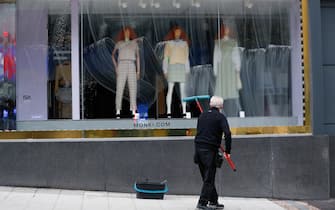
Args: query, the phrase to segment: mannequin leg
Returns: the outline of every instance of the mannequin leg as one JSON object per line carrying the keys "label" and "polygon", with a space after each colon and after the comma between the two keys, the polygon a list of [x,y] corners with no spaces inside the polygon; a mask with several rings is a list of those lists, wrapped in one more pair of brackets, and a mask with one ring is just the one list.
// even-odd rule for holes
{"label": "mannequin leg", "polygon": [[167,107],[167,114],[171,114],[171,109],[172,95],[174,86],[174,82],[169,82],[168,85],[168,89],[166,101]]}
{"label": "mannequin leg", "polygon": [[130,109],[132,110],[132,114],[135,114],[137,109],[136,100],[137,88],[137,84],[136,73],[135,64],[131,64],[129,65],[128,74],[128,81],[127,79],[129,89],[130,105]]}
{"label": "mannequin leg", "polygon": [[115,101],[116,105],[116,113],[119,114],[120,114],[122,99],[125,85],[127,77],[127,65],[120,63],[118,67],[118,74],[116,80],[117,80],[116,91],[116,97]]}
{"label": "mannequin leg", "polygon": [[180,87],[180,97],[181,101],[183,110],[182,111],[184,115],[186,112],[186,102],[184,102],[182,101],[184,97],[185,98],[186,97],[185,88],[185,83],[183,82],[181,82],[179,83]]}

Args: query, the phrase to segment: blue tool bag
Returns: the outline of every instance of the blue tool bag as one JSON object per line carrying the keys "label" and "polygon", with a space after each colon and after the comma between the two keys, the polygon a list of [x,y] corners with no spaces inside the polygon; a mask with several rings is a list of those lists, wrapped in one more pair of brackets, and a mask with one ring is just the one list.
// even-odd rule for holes
{"label": "blue tool bag", "polygon": [[144,182],[137,182],[134,184],[134,188],[136,192],[136,197],[142,199],[162,199],[164,198],[164,194],[168,192],[168,188],[166,182],[160,182],[162,183],[156,182],[150,182],[146,181]]}

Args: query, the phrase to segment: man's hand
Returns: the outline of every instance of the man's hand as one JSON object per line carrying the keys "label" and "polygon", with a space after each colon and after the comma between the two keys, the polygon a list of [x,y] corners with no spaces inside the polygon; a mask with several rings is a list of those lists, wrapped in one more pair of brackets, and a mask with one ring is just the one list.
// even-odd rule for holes
{"label": "man's hand", "polygon": [[235,173],[236,169],[236,168],[233,162],[230,157],[230,154],[229,154],[225,152],[224,151],[224,156],[226,159],[231,168]]}

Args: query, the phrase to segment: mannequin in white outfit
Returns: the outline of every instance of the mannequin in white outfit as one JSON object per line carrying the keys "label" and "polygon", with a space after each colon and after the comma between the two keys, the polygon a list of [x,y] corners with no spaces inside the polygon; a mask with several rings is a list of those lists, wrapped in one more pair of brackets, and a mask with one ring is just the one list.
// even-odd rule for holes
{"label": "mannequin in white outfit", "polygon": [[[134,40],[136,37],[135,33],[131,27],[125,27],[120,33],[117,39],[117,43],[112,53],[112,58],[115,69],[116,75],[117,84],[116,89],[116,114],[118,119],[120,116],[121,104],[126,81],[127,82],[129,90],[130,104],[130,108],[134,117],[137,109],[136,101],[137,87],[137,80],[139,79],[140,71],[140,67],[139,50],[138,45],[136,40]],[[116,62],[115,55],[116,51],[118,51],[118,59]]]}
{"label": "mannequin in white outfit", "polygon": [[185,33],[179,26],[172,28],[168,35],[167,35],[165,39],[167,42],[165,46],[164,51],[163,70],[167,79],[168,83],[168,89],[166,102],[167,104],[167,113],[168,117],[171,117],[171,112],[172,94],[175,83],[178,82],[180,86],[180,97],[182,104],[182,110],[185,117],[186,115],[186,103],[181,100],[185,97],[185,86],[186,76],[190,71],[189,56],[189,52],[188,39]]}

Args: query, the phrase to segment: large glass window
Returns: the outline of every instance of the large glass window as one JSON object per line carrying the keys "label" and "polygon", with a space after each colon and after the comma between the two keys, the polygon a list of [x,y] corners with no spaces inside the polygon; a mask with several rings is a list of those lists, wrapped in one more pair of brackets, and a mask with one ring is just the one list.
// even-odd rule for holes
{"label": "large glass window", "polygon": [[[1,28],[1,46],[11,46],[12,60],[16,61],[16,103],[13,95],[13,107],[17,106],[17,130],[90,129],[185,128],[194,128],[202,109],[207,111],[209,96],[217,95],[224,98],[224,111],[232,127],[284,126],[303,125],[303,99],[300,6],[299,0],[115,0],[16,0],[16,31],[6,21],[0,22],[0,27],[6,26],[8,29]],[[1,17],[15,9],[12,4],[5,4],[8,8],[6,13],[1,12]],[[13,83],[13,79],[6,79],[7,86]],[[141,120],[133,121],[134,116]]]}
{"label": "large glass window", "polygon": [[81,0],[81,48],[82,62],[81,68],[82,98],[82,115],[84,119],[107,119],[130,118],[138,112],[140,116],[154,119],[199,117],[200,111],[194,98],[199,98],[201,106],[205,111],[208,107],[208,100],[206,96],[218,95],[224,98],[224,112],[231,119],[233,126],[296,125],[302,124],[302,84],[299,0],[275,0],[271,1],[257,0],[218,0],[214,1],[196,0],[138,0],[134,1],[120,0],[105,1],[93,0]]}
{"label": "large glass window", "polygon": [[15,130],[16,128],[16,66],[16,33],[15,14],[16,8],[14,3],[0,3],[0,130]]}

